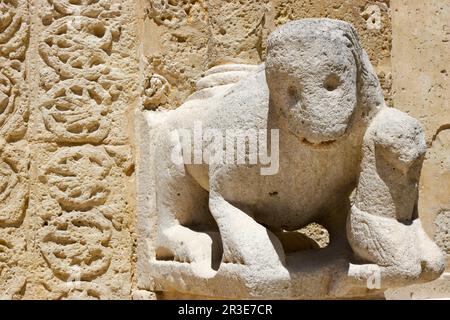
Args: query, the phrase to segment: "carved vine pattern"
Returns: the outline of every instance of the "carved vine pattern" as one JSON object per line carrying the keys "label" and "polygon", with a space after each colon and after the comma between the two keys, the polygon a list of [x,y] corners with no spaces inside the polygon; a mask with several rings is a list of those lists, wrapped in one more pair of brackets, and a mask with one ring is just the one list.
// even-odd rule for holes
{"label": "carved vine pattern", "polygon": [[[28,157],[26,143],[23,139],[27,130],[28,114],[28,96],[25,82],[26,78],[26,56],[29,40],[29,23],[28,2],[18,0],[0,0],[0,279],[3,289],[0,293],[0,298],[10,299],[24,284],[24,275],[18,264],[26,247],[19,234],[24,220],[28,203],[29,192],[28,187]],[[14,280],[10,276],[14,274]]]}
{"label": "carved vine pattern", "polygon": [[69,298],[72,292],[79,291],[75,295],[96,298],[106,295],[106,289],[90,282],[107,272],[112,258],[110,243],[114,226],[111,215],[103,212],[110,190],[105,181],[113,165],[113,161],[103,147],[94,145],[102,144],[110,133],[108,116],[111,112],[113,104],[119,99],[120,78],[110,65],[113,46],[120,38],[120,6],[105,0],[46,0],[47,7],[40,15],[44,29],[39,42],[38,50],[45,67],[41,72],[41,88],[44,92],[40,101],[39,109],[46,132],[52,136],[51,140],[65,147],[55,152],[40,172],[40,181],[44,183],[50,195],[57,203],[60,209],[58,216],[47,217],[39,236],[39,246],[43,257],[56,278],[65,281],[75,281],[79,286],[73,291],[64,282],[51,289],[55,292],[60,292],[61,298]]}

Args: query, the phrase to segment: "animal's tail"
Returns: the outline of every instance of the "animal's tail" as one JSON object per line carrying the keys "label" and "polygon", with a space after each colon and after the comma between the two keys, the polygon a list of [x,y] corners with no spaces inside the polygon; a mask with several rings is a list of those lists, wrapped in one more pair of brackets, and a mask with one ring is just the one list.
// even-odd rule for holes
{"label": "animal's tail", "polygon": [[218,95],[247,77],[252,74],[257,72],[263,65],[237,64],[225,64],[223,65],[215,66],[208,70],[205,74],[196,84],[196,91],[185,101],[188,102],[199,100],[204,100]]}

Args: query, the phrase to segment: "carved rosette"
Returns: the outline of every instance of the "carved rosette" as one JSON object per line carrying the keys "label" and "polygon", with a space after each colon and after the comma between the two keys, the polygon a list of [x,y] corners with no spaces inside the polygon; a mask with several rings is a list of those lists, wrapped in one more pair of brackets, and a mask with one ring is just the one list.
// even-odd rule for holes
{"label": "carved rosette", "polygon": [[111,248],[108,246],[111,238],[111,223],[98,212],[94,211],[88,212],[66,212],[41,230],[40,237],[40,247],[42,254],[56,276],[65,281],[87,281],[92,280],[106,272],[111,262]]}
{"label": "carved rosette", "polygon": [[168,95],[170,90],[170,85],[166,78],[157,74],[153,74],[146,78],[144,82],[143,95],[142,102],[145,109],[155,109],[163,105],[167,102]]}
{"label": "carved rosette", "polygon": [[100,20],[81,16],[68,16],[56,21],[48,27],[39,46],[39,53],[46,64],[50,67],[64,79],[79,77],[83,77],[90,80],[98,80],[101,75],[109,74],[109,69],[107,64],[113,40],[113,38],[117,33]]}
{"label": "carved rosette", "polygon": [[69,211],[74,210],[80,210],[84,211],[92,209],[105,203],[110,191],[104,179],[109,173],[112,166],[112,162],[108,155],[93,147],[89,146],[83,146],[64,149],[54,155],[45,169],[45,174],[42,180],[46,180],[48,186],[49,186],[52,197],[56,199],[63,210]]}
{"label": "carved rosette", "polygon": [[112,217],[109,207],[106,203],[111,191],[107,179],[112,169],[114,162],[102,147],[95,147],[87,145],[65,148],[56,152],[42,169],[39,179],[43,184],[46,191],[59,207],[58,214],[44,217],[47,222],[40,232],[39,239],[39,245],[42,255],[56,277],[64,281],[90,281],[105,273],[109,267],[112,255],[110,243],[113,228]]}
{"label": "carved rosette", "polygon": [[46,93],[40,107],[40,109],[46,129],[52,133],[58,141],[70,143],[70,142],[89,143],[99,143],[103,141],[109,133],[109,124],[105,116],[110,112],[112,99],[108,91],[96,82],[83,79],[71,79],[59,83]]}
{"label": "carved rosette", "polygon": [[120,37],[118,22],[114,18],[120,15],[116,7],[104,1],[83,1],[47,0],[49,12],[42,14],[42,23],[47,26],[44,30],[39,43],[38,50],[45,67],[41,72],[41,85],[46,92],[41,103],[40,109],[45,128],[55,142],[80,144],[89,143],[101,143],[109,134],[108,115],[111,111],[111,105],[116,101],[119,94],[120,80],[117,76],[117,72],[110,67],[111,54],[113,45]]}

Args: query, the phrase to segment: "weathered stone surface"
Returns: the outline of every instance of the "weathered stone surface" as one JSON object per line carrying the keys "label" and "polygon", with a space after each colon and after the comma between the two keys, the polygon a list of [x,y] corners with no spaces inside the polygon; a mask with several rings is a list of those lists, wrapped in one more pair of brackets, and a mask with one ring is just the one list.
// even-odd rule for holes
{"label": "weathered stone surface", "polygon": [[30,174],[29,173],[29,147],[27,142],[24,138],[28,126],[29,106],[29,92],[26,82],[27,69],[26,62],[29,39],[30,18],[27,2],[13,1],[1,1],[0,6],[0,135],[0,225],[0,299],[19,299],[23,297],[26,284],[26,263],[27,233],[24,227],[24,221],[28,207]]}
{"label": "weathered stone surface", "polygon": [[438,134],[429,150],[422,170],[421,183],[421,189],[419,201],[419,213],[428,231],[447,254],[447,267],[450,262],[449,255],[450,242],[449,235],[450,230],[449,227],[450,197],[449,189],[446,187],[450,180],[450,155],[449,151],[450,145],[450,130],[445,130]]}
{"label": "weathered stone surface", "polygon": [[[420,3],[397,0],[392,2],[393,24],[393,47],[392,56],[394,76],[393,80],[394,98],[394,103],[396,107],[419,119],[424,125],[427,143],[429,147],[423,167],[420,185],[419,214],[428,233],[435,239],[447,253],[450,244],[447,236],[448,224],[446,229],[446,213],[450,208],[450,162],[449,157],[450,135],[448,130],[450,126],[449,99],[450,90],[448,70],[449,66],[447,53],[450,49],[449,34],[450,4],[446,2],[430,0]],[[411,25],[405,25],[410,21],[416,21]],[[407,40],[404,36],[405,32],[409,35]],[[430,16],[434,17],[431,22]]]}
{"label": "weathered stone surface", "polygon": [[[94,298],[128,298],[131,288],[131,249],[132,239],[128,230],[130,226],[126,196],[122,190],[126,180],[127,163],[117,156],[120,147],[97,147],[87,146],[59,148],[55,145],[39,144],[34,149],[33,158],[38,169],[37,181],[33,188],[30,204],[32,214],[30,225],[35,245],[31,246],[40,254],[40,259],[34,261],[35,267],[39,272],[31,277],[32,285],[38,286],[43,285],[51,298],[69,298],[80,288],[80,299],[85,294]],[[45,274],[45,282],[40,278]],[[125,155],[130,152],[123,149]]]}
{"label": "weathered stone surface", "polygon": [[[407,113],[422,122],[428,149],[424,159],[419,189],[418,213],[420,220],[405,228],[397,228],[397,235],[385,241],[396,241],[399,234],[410,233],[411,243],[423,235],[420,224],[446,255],[449,268],[449,235],[450,189],[448,87],[449,4],[445,1],[367,0],[87,0],[0,0],[0,299],[137,299],[218,298],[234,295],[268,297],[276,291],[287,297],[323,297],[327,296],[382,297],[380,290],[367,290],[365,281],[348,282],[346,274],[350,271],[361,279],[379,270],[372,266],[347,265],[352,252],[338,249],[345,239],[343,219],[297,224],[298,215],[285,221],[290,230],[270,227],[286,256],[286,263],[293,271],[290,283],[283,282],[283,272],[267,284],[270,272],[256,276],[244,266],[224,268],[213,279],[201,277],[185,262],[178,275],[159,281],[165,269],[153,264],[157,241],[158,220],[155,199],[157,182],[146,164],[161,160],[156,148],[158,128],[169,119],[165,109],[176,109],[182,104],[191,108],[185,118],[192,118],[201,113],[197,106],[232,88],[239,81],[263,71],[259,65],[267,60],[267,36],[279,26],[296,19],[325,17],[347,21],[355,27],[380,83],[387,104]],[[383,182],[396,182],[381,172],[390,166],[375,169],[372,164],[374,153],[365,152],[366,171],[360,180],[361,188],[349,198],[362,209],[374,208],[388,218],[396,211],[394,203],[399,204],[400,219],[406,219],[416,191],[417,168],[413,165],[414,179],[400,183],[395,189],[412,191],[389,194]],[[407,117],[387,116],[396,126],[380,126],[387,135],[370,135],[363,141],[368,150],[374,145],[398,151],[403,156],[414,156],[414,148],[396,148],[397,142],[404,146],[406,141],[421,140],[421,134],[410,132],[415,123]],[[363,257],[392,267],[388,273],[410,260],[407,271],[416,270],[420,259],[433,270],[432,258],[412,245],[396,263],[377,256],[377,251],[367,240],[366,229],[352,232],[364,238],[353,242],[353,250]],[[450,297],[447,273],[434,282],[386,291],[386,299]],[[320,125],[292,129],[316,142],[340,132],[342,124],[332,127],[333,117],[325,117]],[[219,269],[223,250],[215,221],[207,216],[206,223],[211,225],[213,273]],[[227,106],[221,126],[243,119],[248,109],[231,116],[237,109]],[[283,202],[288,195],[279,188],[271,188],[265,194],[270,201]],[[229,192],[248,197],[252,179],[240,178],[243,184]],[[374,233],[380,233],[376,227],[386,222],[382,217],[365,217],[354,210],[353,219],[371,219]],[[348,190],[346,186],[326,195],[330,204]],[[326,189],[310,188],[307,199],[319,199]],[[327,186],[343,181],[331,175],[319,181]],[[290,174],[283,184],[296,185],[298,176]],[[329,77],[324,88],[333,89],[337,78]],[[207,200],[208,194],[197,197],[191,208]],[[237,274],[246,279],[237,283],[228,280]],[[383,151],[386,163],[391,164],[392,155]],[[276,219],[268,213],[264,218],[272,225]],[[153,293],[150,289],[170,288],[169,291]],[[291,116],[301,119],[306,114],[293,112]],[[346,117],[343,112],[333,114],[342,120]],[[159,250],[158,255],[167,258],[167,251]],[[172,202],[186,196],[183,190]],[[318,173],[311,170],[303,174],[314,176]],[[394,161],[394,165],[404,168],[404,163]],[[358,246],[361,242],[367,244],[362,251]],[[266,283],[262,286],[248,287],[256,283]],[[296,100],[295,90],[291,90],[292,99]],[[346,292],[338,288],[356,288]]]}

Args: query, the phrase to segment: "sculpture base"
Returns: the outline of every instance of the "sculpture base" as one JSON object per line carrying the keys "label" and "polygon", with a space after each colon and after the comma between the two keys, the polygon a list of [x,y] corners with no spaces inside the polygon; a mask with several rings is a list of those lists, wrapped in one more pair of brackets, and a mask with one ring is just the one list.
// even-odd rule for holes
{"label": "sculpture base", "polygon": [[434,281],[427,283],[419,285],[413,285],[405,287],[394,289],[387,290],[385,294],[386,299],[393,300],[450,300],[450,272],[448,272],[443,274],[440,278]]}
{"label": "sculpture base", "polygon": [[167,298],[198,296],[202,298],[247,299],[339,299],[363,297],[368,298],[383,298],[383,291],[376,289],[368,289],[366,280],[358,280],[348,275],[350,266],[350,252],[346,250],[336,250],[336,248],[328,248],[320,250],[297,252],[286,257],[286,268],[272,269],[253,269],[244,265],[222,263],[218,271],[211,269],[197,267],[190,264],[171,261],[161,261],[153,260],[149,262],[147,275],[153,280],[150,290],[166,293]]}

